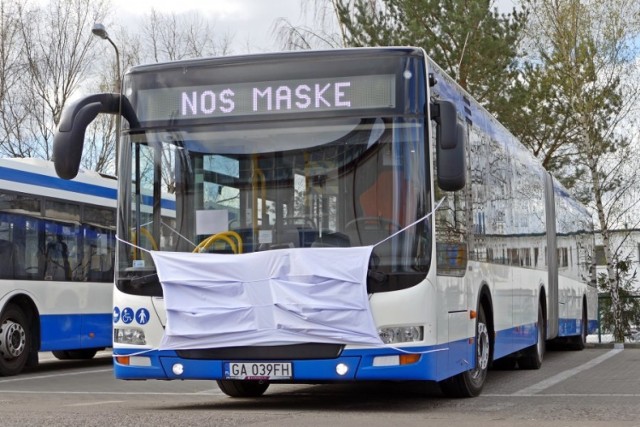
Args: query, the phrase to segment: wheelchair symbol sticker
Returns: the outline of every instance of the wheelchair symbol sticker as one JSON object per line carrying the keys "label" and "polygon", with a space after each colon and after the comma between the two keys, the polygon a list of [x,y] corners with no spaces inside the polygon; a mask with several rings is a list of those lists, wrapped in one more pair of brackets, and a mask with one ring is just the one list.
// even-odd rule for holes
{"label": "wheelchair symbol sticker", "polygon": [[144,308],[139,308],[136,313],[136,317],[135,317],[138,324],[143,325],[149,322],[149,312],[148,310]]}
{"label": "wheelchair symbol sticker", "polygon": [[121,316],[120,310],[118,307],[114,307],[113,312],[113,321],[114,325],[116,322],[117,324],[120,319],[120,314]]}
{"label": "wheelchair symbol sticker", "polygon": [[121,318],[123,323],[127,324],[131,323],[134,319],[134,313],[132,309],[128,307],[127,307],[122,310]]}

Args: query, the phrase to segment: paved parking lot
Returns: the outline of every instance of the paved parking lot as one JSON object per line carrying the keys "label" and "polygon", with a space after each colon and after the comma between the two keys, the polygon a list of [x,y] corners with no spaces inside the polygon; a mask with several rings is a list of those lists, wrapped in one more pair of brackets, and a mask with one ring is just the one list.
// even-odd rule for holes
{"label": "paved parking lot", "polygon": [[188,425],[297,427],[301,425],[322,427],[353,426],[379,427],[393,425],[415,426],[532,427],[552,426],[599,427],[640,427],[640,349],[629,347],[616,349],[603,345],[576,352],[548,351],[542,370],[491,371],[483,395],[470,399],[450,399],[443,397],[435,384],[391,383],[372,383],[317,385],[272,385],[263,398],[235,399],[224,396],[212,381],[120,381],[114,380],[108,351],[89,362],[61,362],[43,355],[41,366],[16,377],[0,378],[1,426],[83,426]]}

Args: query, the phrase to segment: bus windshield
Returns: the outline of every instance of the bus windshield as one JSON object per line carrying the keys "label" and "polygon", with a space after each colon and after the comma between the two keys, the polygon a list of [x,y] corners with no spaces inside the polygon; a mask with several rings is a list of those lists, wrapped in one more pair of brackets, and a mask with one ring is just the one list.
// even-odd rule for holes
{"label": "bus windshield", "polygon": [[[141,248],[185,252],[210,252],[235,254],[284,248],[374,246],[428,213],[429,173],[422,118],[394,117],[351,117],[308,121],[273,121],[256,124],[197,126],[132,132],[129,136],[131,165],[131,199],[124,202],[131,210],[123,213],[132,236],[142,236],[134,240]],[[421,281],[430,262],[431,243],[428,231],[429,218],[375,247],[370,268],[378,274],[370,287],[392,290],[410,286]],[[148,270],[152,265],[151,256],[124,244],[119,266],[130,275],[138,268]],[[176,200],[172,209],[164,209],[159,197],[165,198],[166,193]]]}

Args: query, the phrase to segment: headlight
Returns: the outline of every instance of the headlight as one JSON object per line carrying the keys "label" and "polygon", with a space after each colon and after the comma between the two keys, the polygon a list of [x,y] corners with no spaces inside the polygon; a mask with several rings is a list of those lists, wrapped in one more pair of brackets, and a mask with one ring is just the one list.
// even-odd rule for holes
{"label": "headlight", "polygon": [[114,343],[126,344],[139,345],[146,345],[146,338],[143,330],[138,328],[114,328]]}
{"label": "headlight", "polygon": [[391,344],[423,341],[423,326],[402,326],[400,327],[391,327],[378,329],[378,332],[381,339],[385,344]]}

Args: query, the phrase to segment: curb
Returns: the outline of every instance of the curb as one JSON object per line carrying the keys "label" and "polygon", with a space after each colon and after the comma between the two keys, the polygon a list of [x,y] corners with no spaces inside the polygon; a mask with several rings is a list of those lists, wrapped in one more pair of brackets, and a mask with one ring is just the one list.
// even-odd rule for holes
{"label": "curb", "polygon": [[593,348],[624,349],[640,349],[640,343],[614,343],[586,343],[585,348]]}

